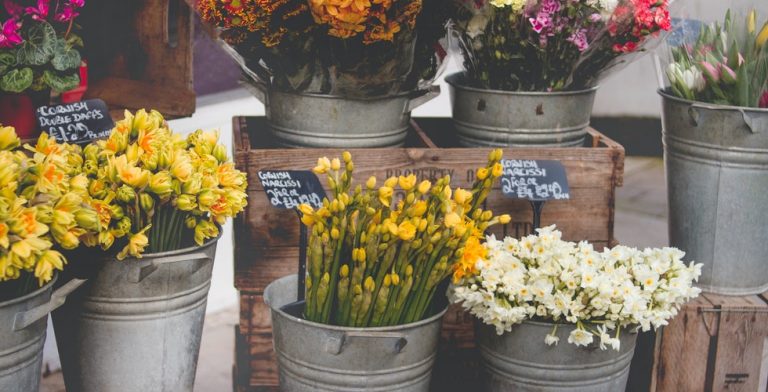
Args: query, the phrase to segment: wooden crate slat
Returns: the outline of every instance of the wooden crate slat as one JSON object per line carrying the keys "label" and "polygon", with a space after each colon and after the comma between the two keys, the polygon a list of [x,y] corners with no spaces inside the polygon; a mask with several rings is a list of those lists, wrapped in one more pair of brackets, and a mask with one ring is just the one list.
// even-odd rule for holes
{"label": "wooden crate slat", "polygon": [[694,300],[684,307],[678,315],[657,335],[657,339],[661,339],[661,345],[656,367],[651,385],[658,391],[704,391],[707,368],[707,360],[710,348],[711,337],[706,325],[717,326],[717,315],[713,313],[704,314],[699,311],[703,308],[713,308],[712,304],[703,296]]}

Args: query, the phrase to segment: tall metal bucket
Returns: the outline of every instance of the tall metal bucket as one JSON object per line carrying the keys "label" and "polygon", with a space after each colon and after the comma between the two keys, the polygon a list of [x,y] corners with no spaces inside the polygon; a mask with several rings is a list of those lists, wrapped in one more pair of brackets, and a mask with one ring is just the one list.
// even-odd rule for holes
{"label": "tall metal bucket", "polygon": [[550,92],[516,92],[475,88],[465,85],[463,73],[456,73],[445,78],[450,87],[450,93],[453,111],[453,120],[459,143],[466,147],[583,147],[589,125],[597,87],[580,91]]}
{"label": "tall metal bucket", "polygon": [[280,307],[296,301],[297,275],[291,275],[272,282],[265,290],[264,300],[271,309],[272,327],[279,371],[280,390],[288,392],[323,391],[331,392],[376,391],[424,392],[428,391],[440,333],[442,317],[447,309],[422,321],[401,326],[368,328],[348,328],[319,324],[292,316],[282,311]]}
{"label": "tall metal bucket", "polygon": [[343,148],[370,148],[399,146],[404,144],[409,128],[411,111],[438,96],[440,92],[439,86],[433,86],[430,90],[410,92],[392,96],[363,99],[353,99],[335,96],[316,94],[287,93],[274,90],[260,84],[249,83],[250,91],[264,104],[273,142],[280,146],[290,147]]}
{"label": "tall metal bucket", "polygon": [[768,290],[768,238],[765,231],[768,226],[768,109],[754,109],[705,104],[679,99],[659,90],[663,103],[663,135],[669,207],[669,235],[671,245],[686,251],[688,258],[704,264],[698,284],[704,291],[728,295],[760,294]]}
{"label": "tall metal bucket", "polygon": [[479,346],[487,390],[495,392],[507,391],[526,392],[608,392],[625,391],[631,362],[635,350],[636,334],[623,331],[620,337],[620,350],[616,351],[611,348],[601,351],[597,344],[593,343],[586,347],[578,347],[567,342],[568,336],[575,326],[559,325],[556,335],[561,339],[556,346],[545,345],[544,338],[553,331],[553,324],[540,322],[527,321],[512,328],[511,332],[497,335],[495,327],[476,322],[476,338]]}
{"label": "tall metal bucket", "polygon": [[95,273],[79,291],[69,297],[67,304],[53,313],[54,329],[60,354],[65,384],[68,391],[89,392],[189,392],[193,390],[206,306],[217,242],[216,238],[199,247],[193,247],[176,251],[142,255],[142,259],[128,259],[121,261],[111,258],[95,261],[98,266]]}
{"label": "tall metal bucket", "polygon": [[52,293],[56,278],[39,289],[20,298],[0,303],[0,392],[23,392],[38,391],[42,369],[43,349],[46,336],[48,314],[54,309],[62,305],[68,294],[81,285],[82,281],[74,280]]}

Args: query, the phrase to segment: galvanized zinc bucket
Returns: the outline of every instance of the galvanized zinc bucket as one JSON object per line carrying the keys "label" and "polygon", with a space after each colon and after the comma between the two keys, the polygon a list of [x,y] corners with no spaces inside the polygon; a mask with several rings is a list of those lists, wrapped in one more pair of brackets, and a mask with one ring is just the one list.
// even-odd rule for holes
{"label": "galvanized zinc bucket", "polygon": [[527,321],[512,328],[511,332],[497,335],[495,327],[476,322],[476,338],[479,346],[487,390],[492,391],[540,392],[613,392],[625,390],[629,374],[630,364],[635,351],[636,334],[622,331],[620,338],[620,352],[610,348],[602,351],[597,344],[593,343],[586,347],[578,347],[567,342],[569,334],[576,326],[568,325],[559,325],[556,334],[560,340],[557,345],[549,346],[544,341],[546,335],[552,332],[554,324],[541,322]]}
{"label": "galvanized zinc bucket", "polygon": [[362,99],[352,99],[330,95],[290,93],[280,92],[259,84],[249,83],[250,90],[265,106],[266,114],[274,144],[287,147],[348,148],[370,148],[399,146],[404,144],[409,128],[411,111],[438,96],[440,92],[439,86],[433,86],[430,90],[409,92],[391,96]]}
{"label": "galvanized zinc bucket", "polygon": [[768,150],[768,109],[751,109],[698,103],[677,98],[660,91],[663,101],[663,135],[669,207],[669,228],[670,244],[687,252],[688,258],[704,264],[698,284],[704,291],[728,295],[760,294],[768,290]]}
{"label": "galvanized zinc bucket", "polygon": [[271,311],[274,346],[277,356],[281,391],[294,392],[326,391],[331,392],[372,391],[392,391],[409,392],[428,391],[440,333],[442,317],[446,310],[419,322],[399,326],[370,328],[348,328],[319,324],[292,316],[282,311],[280,307],[296,301],[297,275],[291,275],[272,282],[265,290],[264,298]]}
{"label": "galvanized zinc bucket", "polygon": [[7,392],[23,392],[38,391],[42,369],[43,348],[46,337],[48,314],[54,309],[63,304],[68,294],[83,282],[76,280],[58,289],[52,294],[55,278],[39,289],[20,298],[0,303],[0,391]]}
{"label": "galvanized zinc bucket", "polygon": [[111,258],[99,260],[100,268],[78,292],[70,296],[65,306],[53,313],[54,327],[60,354],[65,384],[68,391],[89,392],[191,392],[193,388],[207,300],[216,248],[217,238],[203,245],[175,251],[143,255],[142,259],[128,259],[121,261]]}
{"label": "galvanized zinc bucket", "polygon": [[466,86],[462,72],[446,76],[446,81],[451,87],[450,92],[453,111],[453,122],[456,129],[459,143],[464,146],[473,147],[579,147],[583,145],[587,134],[597,87],[580,91],[550,92],[518,92],[475,88]]}

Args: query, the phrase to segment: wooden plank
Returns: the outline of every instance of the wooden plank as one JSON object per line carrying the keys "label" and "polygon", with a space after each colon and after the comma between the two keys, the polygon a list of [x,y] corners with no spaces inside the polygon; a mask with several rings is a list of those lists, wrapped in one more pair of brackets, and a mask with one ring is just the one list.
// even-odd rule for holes
{"label": "wooden plank", "polygon": [[712,337],[716,332],[711,329],[717,325],[717,313],[702,313],[700,309],[710,309],[714,306],[705,297],[701,296],[682,308],[679,314],[656,336],[661,339],[659,359],[655,366],[652,382],[658,392],[685,392],[704,391],[707,371],[707,363]]}
{"label": "wooden plank", "polygon": [[712,376],[712,391],[758,391],[763,358],[763,349],[765,338],[768,334],[768,306],[757,296],[732,297],[707,294],[703,295],[721,312],[720,317],[715,355],[714,372]]}

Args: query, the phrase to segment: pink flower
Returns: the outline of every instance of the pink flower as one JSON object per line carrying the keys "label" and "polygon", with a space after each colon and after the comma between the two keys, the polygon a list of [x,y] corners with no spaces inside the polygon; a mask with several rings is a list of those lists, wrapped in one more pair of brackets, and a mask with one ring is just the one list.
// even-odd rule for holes
{"label": "pink flower", "polygon": [[721,74],[723,81],[724,81],[729,84],[733,84],[737,82],[737,76],[736,72],[725,64],[722,64],[720,67]]}
{"label": "pink flower", "polygon": [[55,15],[54,19],[59,22],[68,22],[73,19],[79,15],[74,9],[74,7],[70,6],[64,6],[60,12]]}
{"label": "pink flower", "polygon": [[80,8],[84,7],[85,3],[85,0],[70,0],[69,4],[75,7]]}
{"label": "pink flower", "polygon": [[21,16],[24,10],[24,8],[23,7],[12,0],[4,0],[4,6],[7,13],[12,17],[17,18]]}
{"label": "pink flower", "polygon": [[541,33],[541,32],[545,27],[545,25],[538,18],[534,18],[530,17],[529,20],[532,26],[534,31],[537,33]]}
{"label": "pink flower", "polygon": [[37,7],[27,7],[25,10],[26,14],[31,16],[35,20],[39,21],[46,20],[48,16],[50,8],[50,0],[37,0]]}
{"label": "pink flower", "polygon": [[721,75],[720,66],[719,64],[716,66],[706,61],[702,61],[700,64],[700,67],[705,76],[706,76],[711,80],[715,82],[719,82]]}
{"label": "pink flower", "polygon": [[574,33],[566,40],[572,43],[578,48],[580,52],[584,52],[589,46],[589,45],[586,33],[586,29],[580,29]]}
{"label": "pink flower", "polygon": [[15,19],[8,19],[2,26],[2,33],[0,33],[0,48],[11,48],[17,46],[23,42],[23,38],[19,35],[18,31],[20,27]]}
{"label": "pink flower", "polygon": [[761,108],[768,108],[768,91],[765,91],[762,96],[761,98],[758,106]]}

